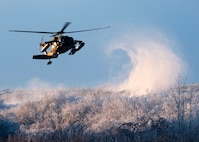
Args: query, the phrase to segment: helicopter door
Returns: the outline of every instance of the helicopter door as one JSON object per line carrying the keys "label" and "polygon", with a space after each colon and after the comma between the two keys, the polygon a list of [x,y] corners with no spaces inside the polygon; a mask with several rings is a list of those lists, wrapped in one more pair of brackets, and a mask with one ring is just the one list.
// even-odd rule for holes
{"label": "helicopter door", "polygon": [[64,46],[70,47],[74,47],[74,41],[72,37],[64,36],[62,39],[62,44],[63,42]]}

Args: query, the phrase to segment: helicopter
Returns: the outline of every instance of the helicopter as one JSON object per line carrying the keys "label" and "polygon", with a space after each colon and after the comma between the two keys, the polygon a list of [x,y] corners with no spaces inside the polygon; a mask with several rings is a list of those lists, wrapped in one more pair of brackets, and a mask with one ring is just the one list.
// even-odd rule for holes
{"label": "helicopter", "polygon": [[[70,51],[69,54],[69,55],[73,55],[82,48],[85,44],[83,41],[79,40],[74,40],[73,37],[67,36],[62,34],[81,32],[84,32],[103,29],[110,28],[110,26],[98,28],[82,30],[72,31],[67,32],[63,31],[72,23],[70,22],[66,22],[60,31],[56,32],[52,32],[36,31],[15,30],[9,30],[9,32],[18,32],[31,33],[50,34],[51,34],[53,38],[49,41],[43,42],[43,35],[39,45],[41,48],[41,52],[44,54],[37,55],[33,55],[32,59],[38,59],[45,60],[45,59],[49,60],[47,64],[48,65],[52,64],[51,58],[56,58],[61,54],[66,53],[64,52]],[[48,50],[49,48],[50,46],[50,50]]]}

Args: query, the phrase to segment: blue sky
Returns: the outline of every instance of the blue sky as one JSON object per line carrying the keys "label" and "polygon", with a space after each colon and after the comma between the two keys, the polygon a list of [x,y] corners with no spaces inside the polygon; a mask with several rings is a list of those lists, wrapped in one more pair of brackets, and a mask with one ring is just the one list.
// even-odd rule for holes
{"label": "blue sky", "polygon": [[[0,88],[14,88],[24,86],[29,82],[35,78],[53,84],[59,84],[70,87],[91,87],[101,85],[107,83],[113,75],[117,75],[123,65],[128,63],[128,58],[120,52],[118,61],[113,61],[114,59],[108,56],[106,52],[109,44],[115,39],[118,39],[130,31],[137,29],[157,29],[178,45],[177,51],[179,55],[186,63],[188,67],[186,77],[189,83],[199,83],[199,68],[198,64],[199,56],[199,27],[199,11],[198,7],[199,3],[197,0],[184,1],[178,0],[167,0],[163,1],[155,0],[127,0],[123,1],[115,0],[102,0],[98,1],[94,0],[59,0],[55,1],[39,0],[30,1],[24,0],[13,1],[9,0],[0,0],[0,16],[1,20],[0,25],[1,41],[0,72]],[[7,32],[11,29],[22,30],[31,30],[54,31],[60,30],[65,22],[73,22],[66,30],[67,31],[86,29],[106,26],[111,25],[110,29],[98,31],[70,34],[73,38],[83,40],[86,44],[76,55],[70,56],[66,54],[60,55],[58,59],[53,60],[53,64],[49,66],[46,65],[47,61],[43,60],[33,60],[31,55],[40,54],[39,45],[42,35],[38,34],[14,33]],[[49,36],[45,35],[43,40],[50,40]]]}

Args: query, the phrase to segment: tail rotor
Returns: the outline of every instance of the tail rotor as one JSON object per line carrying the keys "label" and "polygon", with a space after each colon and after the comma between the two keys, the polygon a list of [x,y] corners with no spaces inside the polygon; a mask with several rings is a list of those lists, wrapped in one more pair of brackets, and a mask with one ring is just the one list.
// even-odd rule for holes
{"label": "tail rotor", "polygon": [[47,44],[46,46],[44,42],[43,44],[44,35],[42,35],[42,37],[39,45],[40,45],[41,50],[40,51],[45,53],[46,55],[47,53],[46,48]]}
{"label": "tail rotor", "polygon": [[41,47],[44,37],[44,36],[43,34],[40,42],[40,47]]}

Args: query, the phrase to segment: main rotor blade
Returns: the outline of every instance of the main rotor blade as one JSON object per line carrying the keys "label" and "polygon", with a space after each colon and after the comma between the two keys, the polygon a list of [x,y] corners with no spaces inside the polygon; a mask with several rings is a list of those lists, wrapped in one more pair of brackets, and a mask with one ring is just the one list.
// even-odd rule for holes
{"label": "main rotor blade", "polygon": [[57,32],[50,32],[36,31],[30,31],[16,30],[9,30],[9,32],[18,32],[31,33],[37,33],[50,34],[55,34]]}
{"label": "main rotor blade", "polygon": [[72,23],[70,22],[66,22],[65,24],[59,33],[63,33],[66,28],[67,27]]}
{"label": "main rotor blade", "polygon": [[88,29],[84,30],[80,30],[74,31],[64,32],[64,31],[66,28],[67,27],[71,24],[70,22],[66,22],[62,29],[60,30],[62,31],[56,32],[51,32],[37,31],[31,31],[17,30],[9,30],[9,32],[16,32],[31,33],[36,33],[49,34],[53,34],[51,35],[56,36],[60,34],[69,33],[84,32],[90,31],[99,30],[110,28],[110,26],[98,28]]}
{"label": "main rotor blade", "polygon": [[106,26],[108,27],[96,28],[92,29],[80,30],[75,31],[63,32],[64,33],[70,33],[83,32],[92,31],[96,30],[100,30],[110,28],[110,26]]}
{"label": "main rotor blade", "polygon": [[53,37],[59,35],[64,34],[62,33],[66,33],[64,31],[66,28],[67,27],[72,23],[70,22],[66,22],[63,27],[60,31],[56,32],[52,35]]}

